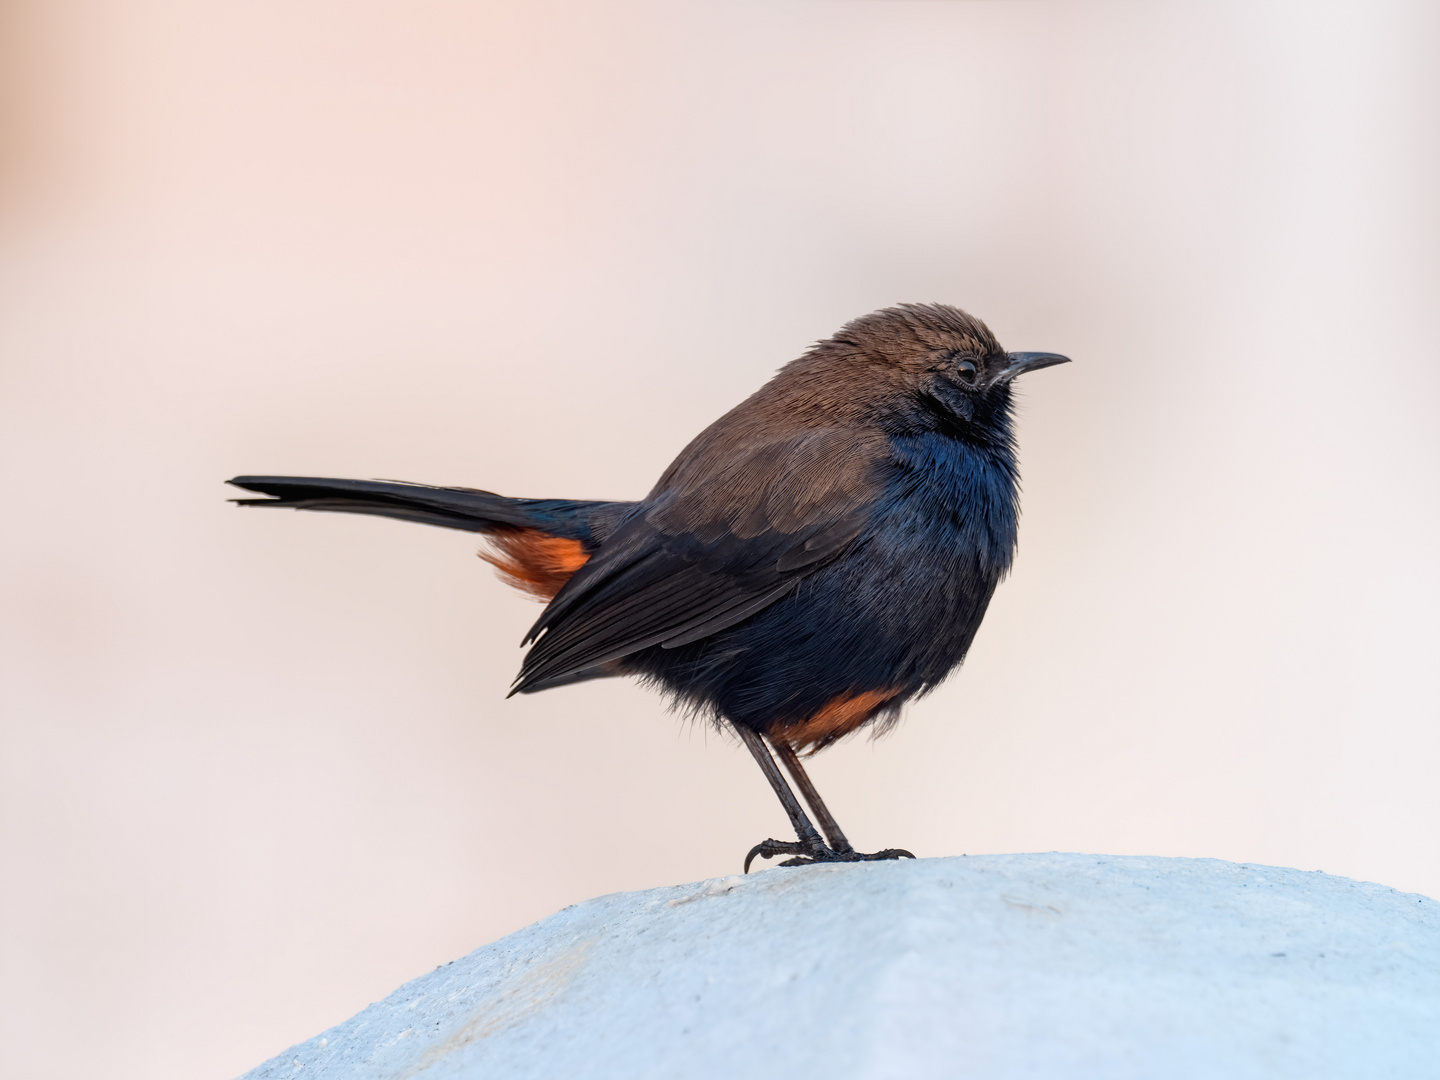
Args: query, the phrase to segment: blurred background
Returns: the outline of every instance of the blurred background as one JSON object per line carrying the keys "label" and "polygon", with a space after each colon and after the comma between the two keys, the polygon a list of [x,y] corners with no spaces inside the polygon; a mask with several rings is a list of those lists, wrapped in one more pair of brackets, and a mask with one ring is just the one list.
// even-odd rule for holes
{"label": "blurred background", "polygon": [[848,318],[900,301],[950,301],[984,318],[1009,349],[1064,351],[1077,362],[1024,380],[1020,431],[1025,490],[1020,552],[963,671],[877,744],[854,739],[815,760],[815,778],[857,846],[904,845],[923,855],[1054,850],[1212,857],[1323,870],[1440,896],[1440,304],[1440,8],[1429,2],[979,2],[702,0],[11,0],[0,19],[0,466],[3,470],[0,1072],[7,1076],[222,1080],[347,1017],[405,981],[559,908],[595,895],[737,872],[747,847],[786,825],[759,772],[733,740],[679,721],[637,685],[600,682],[504,701],[535,606],[495,581],[470,535],[364,518],[237,511],[221,481],[241,472],[396,478],[535,496],[638,498],[691,436]]}

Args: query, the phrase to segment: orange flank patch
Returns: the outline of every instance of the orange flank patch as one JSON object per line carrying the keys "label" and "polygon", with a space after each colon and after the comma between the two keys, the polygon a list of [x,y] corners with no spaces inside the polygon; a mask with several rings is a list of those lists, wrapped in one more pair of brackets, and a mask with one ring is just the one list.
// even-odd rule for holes
{"label": "orange flank patch", "polygon": [[787,726],[777,728],[773,733],[774,737],[786,741],[798,751],[804,750],[813,753],[853,732],[869,720],[899,693],[895,688],[834,697],[809,718]]}
{"label": "orange flank patch", "polygon": [[502,580],[537,599],[548,602],[574,573],[588,561],[589,555],[579,540],[550,536],[536,529],[511,529],[491,534],[488,539],[493,550],[482,550],[478,556],[496,568]]}

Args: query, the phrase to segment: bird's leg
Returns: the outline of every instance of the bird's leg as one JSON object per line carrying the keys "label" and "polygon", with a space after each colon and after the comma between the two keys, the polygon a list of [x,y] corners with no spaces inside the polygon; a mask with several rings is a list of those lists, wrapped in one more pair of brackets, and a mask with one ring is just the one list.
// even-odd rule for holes
{"label": "bird's leg", "polygon": [[853,852],[853,848],[824,803],[814,785],[801,765],[798,754],[787,741],[771,737],[769,741],[815,816],[830,848],[838,854],[845,855]]}
{"label": "bird's leg", "polygon": [[859,853],[854,850],[820,797],[814,785],[801,765],[798,754],[790,744],[781,739],[771,737],[770,741],[819,821],[831,848],[840,861],[876,861],[916,857],[906,849],[886,849],[873,853]]}
{"label": "bird's leg", "polygon": [[810,857],[806,860],[828,861],[835,856],[826,846],[778,769],[768,747],[760,735],[742,724],[734,723],[734,728],[750,751],[784,807],[798,838],[798,843],[768,839],[752,848],[745,860],[744,869],[746,873],[756,854],[768,859],[778,854],[790,854]]}
{"label": "bird's leg", "polygon": [[793,856],[778,865],[793,866],[824,862],[889,860],[903,857],[914,858],[913,854],[902,849],[889,849],[871,854],[856,853],[840,830],[803,769],[793,748],[779,740],[771,741],[822,824],[831,846],[826,845],[784,779],[764,738],[749,728],[737,723],[734,727],[751,752],[785,809],[796,832],[798,842],[767,839],[750,850],[744,862],[745,873],[757,855],[767,860],[782,853]]}

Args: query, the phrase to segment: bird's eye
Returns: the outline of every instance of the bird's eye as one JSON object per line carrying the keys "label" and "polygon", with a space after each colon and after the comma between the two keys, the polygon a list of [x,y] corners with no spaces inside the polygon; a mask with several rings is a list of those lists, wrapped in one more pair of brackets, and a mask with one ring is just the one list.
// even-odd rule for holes
{"label": "bird's eye", "polygon": [[967,382],[974,382],[978,372],[977,366],[973,361],[962,359],[956,362],[955,369],[960,378]]}

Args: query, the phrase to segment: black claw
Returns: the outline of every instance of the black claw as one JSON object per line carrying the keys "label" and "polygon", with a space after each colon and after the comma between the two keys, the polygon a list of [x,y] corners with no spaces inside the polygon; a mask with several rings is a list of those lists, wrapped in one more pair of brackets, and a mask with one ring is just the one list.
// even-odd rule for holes
{"label": "black claw", "polygon": [[860,855],[859,858],[865,861],[892,860],[902,858],[917,859],[914,854],[904,849],[885,849],[876,853]]}
{"label": "black claw", "polygon": [[[768,839],[754,846],[747,855],[744,862],[744,873],[748,873],[753,859],[758,855],[767,860],[778,854],[806,854],[809,850],[797,842],[787,842]],[[791,865],[789,861],[780,865]]]}
{"label": "black claw", "polygon": [[916,855],[904,849],[886,849],[873,853],[861,853],[850,850],[839,852],[822,845],[808,845],[803,843],[768,839],[752,847],[744,862],[744,872],[748,873],[752,862],[757,855],[767,860],[781,853],[794,856],[777,865],[786,867],[835,862],[878,861],[905,858],[915,859]]}

